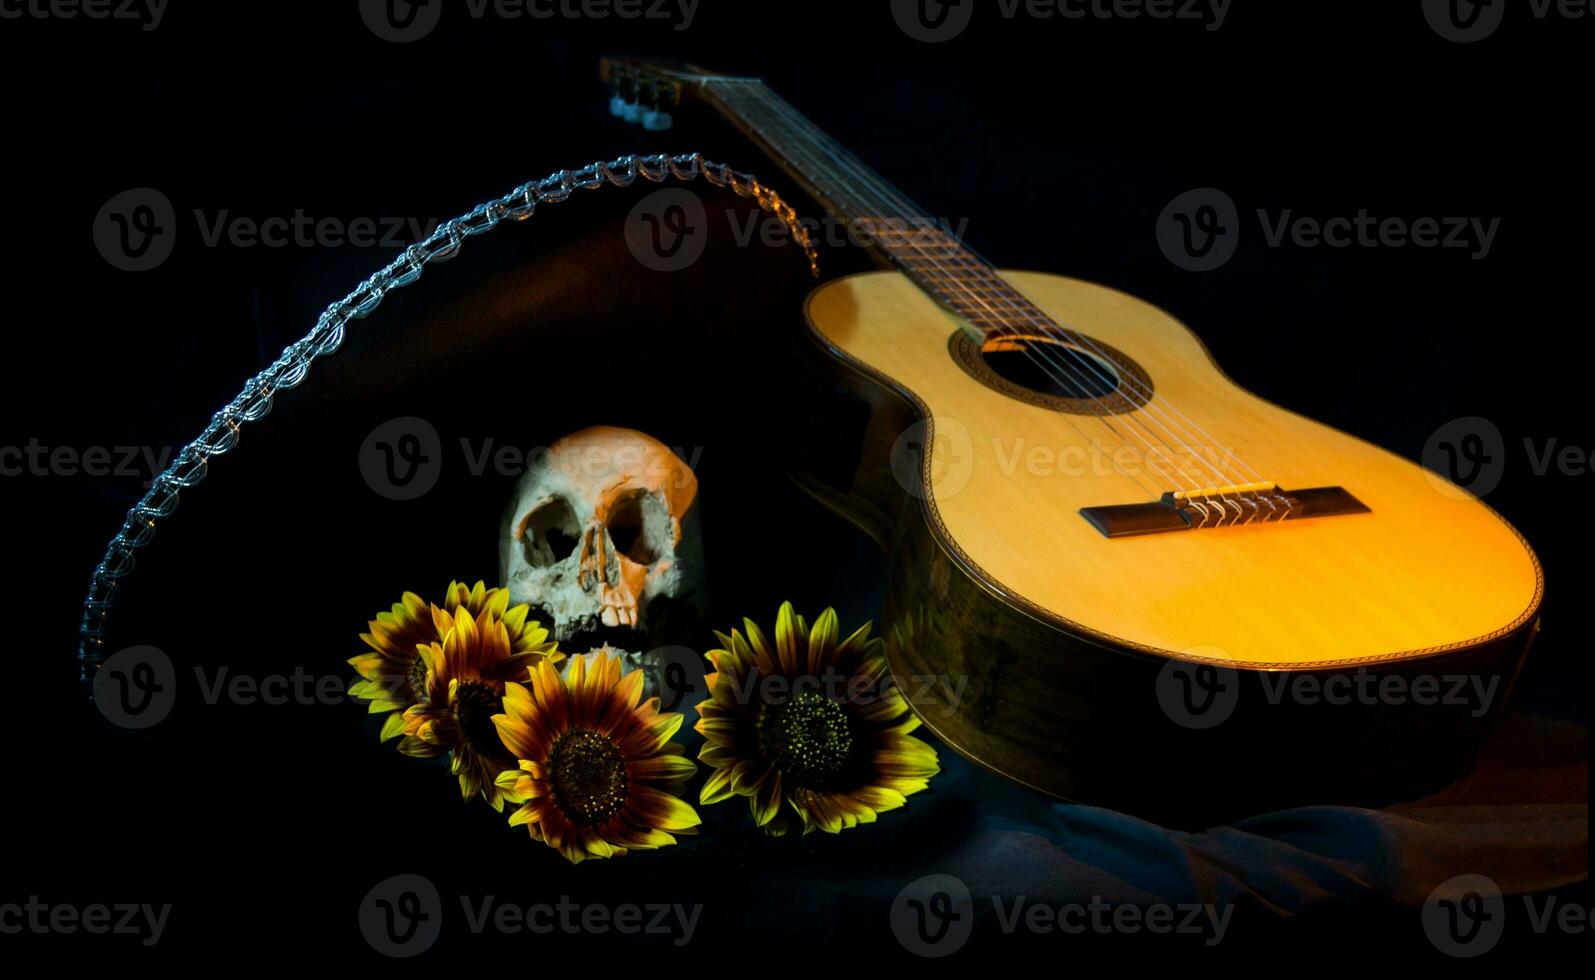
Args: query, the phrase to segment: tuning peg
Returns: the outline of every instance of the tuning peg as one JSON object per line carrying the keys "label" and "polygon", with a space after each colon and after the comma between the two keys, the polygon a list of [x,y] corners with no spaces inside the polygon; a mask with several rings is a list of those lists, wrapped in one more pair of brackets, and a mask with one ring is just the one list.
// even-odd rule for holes
{"label": "tuning peg", "polygon": [[622,117],[626,122],[631,123],[639,122],[642,118],[643,114],[646,110],[637,102],[630,102],[625,104],[622,115]]}
{"label": "tuning peg", "polygon": [[657,109],[653,109],[643,112],[642,117],[642,125],[645,130],[654,131],[662,131],[669,130],[674,122],[670,113]]}
{"label": "tuning peg", "polygon": [[623,97],[617,93],[610,98],[609,103],[609,109],[612,115],[616,117],[624,117],[626,112],[627,103]]}

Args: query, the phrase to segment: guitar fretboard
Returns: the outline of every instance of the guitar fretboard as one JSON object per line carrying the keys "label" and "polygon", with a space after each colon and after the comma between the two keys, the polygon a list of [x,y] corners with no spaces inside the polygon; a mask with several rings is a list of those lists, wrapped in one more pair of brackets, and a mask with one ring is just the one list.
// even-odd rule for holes
{"label": "guitar fretboard", "polygon": [[1035,327],[1059,328],[940,222],[934,220],[852,154],[829,137],[758,80],[740,79],[711,79],[704,86],[720,111],[757,141],[836,218],[844,221],[853,240],[883,256],[939,303],[986,336],[1023,332]]}

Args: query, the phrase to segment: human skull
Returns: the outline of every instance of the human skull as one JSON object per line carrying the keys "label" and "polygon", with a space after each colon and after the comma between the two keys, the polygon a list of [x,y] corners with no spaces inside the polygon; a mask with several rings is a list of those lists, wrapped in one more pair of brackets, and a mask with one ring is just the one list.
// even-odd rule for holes
{"label": "human skull", "polygon": [[500,538],[501,575],[513,601],[541,609],[552,621],[555,639],[564,642],[601,626],[642,631],[648,624],[649,607],[657,597],[695,598],[702,558],[697,529],[697,476],[671,449],[642,432],[616,427],[594,427],[568,435],[537,456],[519,481]]}

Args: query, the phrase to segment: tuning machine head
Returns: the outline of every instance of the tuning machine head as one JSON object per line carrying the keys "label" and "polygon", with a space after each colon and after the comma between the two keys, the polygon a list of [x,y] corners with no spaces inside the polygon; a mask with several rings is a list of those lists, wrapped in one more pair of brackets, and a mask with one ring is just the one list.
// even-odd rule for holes
{"label": "tuning machine head", "polygon": [[679,85],[669,80],[649,75],[627,65],[615,64],[609,71],[611,94],[609,105],[611,114],[630,123],[640,123],[646,131],[665,131],[673,126],[673,117],[669,109],[679,103],[680,95]]}

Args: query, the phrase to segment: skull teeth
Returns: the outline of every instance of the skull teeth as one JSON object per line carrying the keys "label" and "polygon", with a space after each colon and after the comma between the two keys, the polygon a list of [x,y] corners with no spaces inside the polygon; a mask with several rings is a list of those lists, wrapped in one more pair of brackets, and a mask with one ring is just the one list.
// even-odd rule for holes
{"label": "skull teeth", "polygon": [[610,627],[626,626],[633,627],[637,625],[636,610],[632,607],[607,604],[602,607],[601,614],[601,620],[604,625]]}

